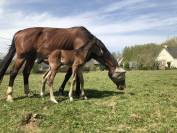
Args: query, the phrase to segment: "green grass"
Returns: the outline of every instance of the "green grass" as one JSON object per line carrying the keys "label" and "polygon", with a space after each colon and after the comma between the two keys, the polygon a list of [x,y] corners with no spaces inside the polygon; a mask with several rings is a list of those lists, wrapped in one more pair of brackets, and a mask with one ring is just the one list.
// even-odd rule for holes
{"label": "green grass", "polygon": [[[12,104],[5,101],[5,94],[7,87],[9,76],[5,76],[0,88],[0,132],[52,132],[67,132],[77,133],[82,132],[84,133],[89,132],[93,133],[98,132],[151,132],[170,132],[172,133],[177,132],[177,70],[173,70],[171,71],[131,71],[127,72],[127,88],[124,93],[117,90],[115,86],[108,77],[106,72],[92,72],[84,74],[85,82],[85,89],[89,99],[85,100],[77,99],[73,102],[69,102],[67,95],[69,84],[66,87],[65,97],[56,97],[60,104],[54,104],[49,101],[49,96],[47,95],[43,100],[39,95],[41,82],[41,75],[32,74],[30,77],[30,86],[33,94],[30,98],[25,98],[23,92],[23,84],[22,75],[18,76],[15,82],[14,89],[14,96],[15,100]],[[55,79],[55,91],[58,91],[57,87],[61,84],[64,74],[58,73]],[[26,122],[26,118],[29,113],[37,114],[37,117]],[[48,89],[46,89],[46,93],[48,94]]]}

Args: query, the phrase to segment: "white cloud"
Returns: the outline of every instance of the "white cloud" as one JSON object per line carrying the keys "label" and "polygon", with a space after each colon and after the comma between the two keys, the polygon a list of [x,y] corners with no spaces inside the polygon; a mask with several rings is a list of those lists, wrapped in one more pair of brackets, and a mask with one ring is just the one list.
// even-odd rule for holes
{"label": "white cloud", "polygon": [[[167,36],[155,35],[125,35],[125,33],[134,32],[143,30],[161,28],[161,27],[165,28],[170,25],[177,24],[177,17],[166,18],[159,21],[159,18],[154,17],[153,14],[148,15],[148,14],[143,15],[127,21],[122,22],[118,21],[114,21],[111,23],[104,24],[97,19],[101,17],[101,13],[105,18],[106,16],[103,12],[107,13],[113,11],[123,8],[129,5],[135,4],[138,2],[142,2],[142,0],[136,0],[134,1],[128,0],[108,5],[103,8],[94,11],[88,12],[84,12],[80,14],[75,16],[57,17],[50,14],[46,12],[40,13],[36,13],[26,14],[21,11],[11,12],[12,11],[3,10],[3,7],[5,0],[0,4],[0,32],[3,37],[11,39],[16,31],[20,30],[24,28],[36,26],[53,27],[69,27],[82,25],[87,27],[90,31],[103,41],[107,47],[113,51],[123,49],[127,45],[131,45],[144,43],[153,42],[159,43],[165,40]],[[8,45],[7,47],[6,43],[10,43],[10,41],[4,40],[0,37],[0,46],[3,50],[7,50]],[[40,1],[42,0],[37,0]]]}
{"label": "white cloud", "polygon": [[109,5],[104,9],[104,12],[111,12],[125,8],[127,8],[129,6],[140,3],[144,2],[146,0],[121,0],[123,1],[119,1]]}
{"label": "white cloud", "polygon": [[7,0],[1,0],[0,3],[0,7],[2,7],[6,1]]}
{"label": "white cloud", "polygon": [[0,15],[3,11],[3,7],[5,3],[5,0],[1,0],[0,3]]}
{"label": "white cloud", "polygon": [[117,51],[122,52],[123,48],[127,46],[132,46],[137,44],[154,43],[160,44],[161,43],[167,39],[167,37],[166,36],[156,35],[157,36],[151,35],[127,35],[129,36],[125,35],[109,35],[105,36],[99,36],[100,39],[106,44],[108,49],[112,51]]}
{"label": "white cloud", "polygon": [[4,5],[13,4],[20,4],[21,3],[26,4],[37,3],[41,2],[41,3],[46,1],[48,0],[0,0],[3,2],[0,2],[1,3],[6,4]]}

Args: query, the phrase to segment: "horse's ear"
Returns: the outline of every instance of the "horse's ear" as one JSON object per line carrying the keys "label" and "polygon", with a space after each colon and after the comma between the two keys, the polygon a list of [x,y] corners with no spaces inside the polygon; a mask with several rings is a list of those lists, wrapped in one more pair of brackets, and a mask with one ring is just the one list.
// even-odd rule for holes
{"label": "horse's ear", "polygon": [[117,59],[118,66],[120,66],[123,60],[123,57]]}

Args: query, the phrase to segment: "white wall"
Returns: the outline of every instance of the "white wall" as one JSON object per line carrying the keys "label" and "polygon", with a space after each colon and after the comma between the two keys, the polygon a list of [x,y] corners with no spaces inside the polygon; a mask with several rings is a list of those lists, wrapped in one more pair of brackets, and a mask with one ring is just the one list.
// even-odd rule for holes
{"label": "white wall", "polygon": [[159,53],[159,54],[156,60],[159,61],[164,61],[165,64],[164,64],[167,68],[167,65],[168,67],[167,62],[171,62],[171,67],[173,67],[177,68],[177,59],[174,59],[165,48]]}
{"label": "white wall", "polygon": [[175,60],[171,63],[171,67],[173,67],[177,68],[177,59],[173,59]]}

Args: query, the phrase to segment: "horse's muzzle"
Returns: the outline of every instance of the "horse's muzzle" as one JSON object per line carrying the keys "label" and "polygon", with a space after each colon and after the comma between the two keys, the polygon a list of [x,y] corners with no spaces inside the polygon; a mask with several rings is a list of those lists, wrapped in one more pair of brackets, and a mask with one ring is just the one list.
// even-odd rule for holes
{"label": "horse's muzzle", "polygon": [[122,81],[118,81],[117,85],[117,89],[122,90],[124,90],[126,87],[125,80],[120,80]]}

